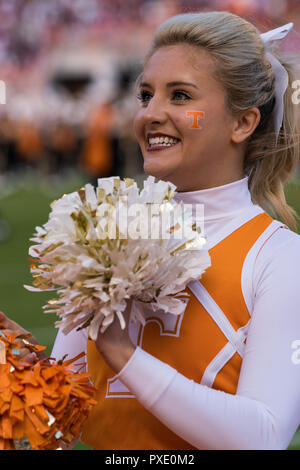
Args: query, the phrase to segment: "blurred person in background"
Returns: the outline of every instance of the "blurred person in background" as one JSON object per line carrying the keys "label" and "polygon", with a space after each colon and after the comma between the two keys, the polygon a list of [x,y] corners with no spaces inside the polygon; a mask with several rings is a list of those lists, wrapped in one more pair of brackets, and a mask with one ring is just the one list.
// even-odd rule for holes
{"label": "blurred person in background", "polygon": [[44,150],[42,138],[39,129],[32,123],[24,120],[17,123],[16,128],[16,150],[21,167],[22,166],[33,169],[38,168],[40,162],[42,158]]}
{"label": "blurred person in background", "polygon": [[106,177],[111,175],[114,168],[114,156],[112,142],[112,134],[115,118],[113,108],[111,102],[105,102],[92,109],[87,121],[85,131],[85,142],[83,146],[80,163],[83,169],[88,175],[94,179],[101,177]]}
{"label": "blurred person in background", "polygon": [[80,149],[80,144],[79,137],[76,132],[76,129],[66,122],[57,122],[49,127],[46,138],[48,159],[48,171],[52,174],[58,174],[65,173],[66,170],[78,167],[78,161]]}

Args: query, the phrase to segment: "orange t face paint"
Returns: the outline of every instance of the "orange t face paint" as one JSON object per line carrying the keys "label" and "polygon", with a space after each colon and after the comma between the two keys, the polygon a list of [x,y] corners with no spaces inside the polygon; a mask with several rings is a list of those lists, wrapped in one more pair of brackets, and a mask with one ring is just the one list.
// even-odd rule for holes
{"label": "orange t face paint", "polygon": [[194,116],[193,117],[192,125],[190,125],[190,128],[201,129],[203,128],[200,125],[199,127],[198,119],[199,115],[201,118],[204,118],[204,112],[202,111],[187,111],[186,113],[186,117]]}

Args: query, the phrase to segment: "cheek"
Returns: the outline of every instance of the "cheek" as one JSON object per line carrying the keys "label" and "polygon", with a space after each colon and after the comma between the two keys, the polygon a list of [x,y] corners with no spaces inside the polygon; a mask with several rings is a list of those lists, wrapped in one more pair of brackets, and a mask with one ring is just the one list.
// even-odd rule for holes
{"label": "cheek", "polygon": [[133,120],[133,130],[137,138],[138,139],[139,139],[143,136],[142,132],[143,126],[143,121],[142,114],[139,110],[139,112],[137,112]]}
{"label": "cheek", "polygon": [[186,111],[186,116],[187,126],[189,130],[194,131],[199,131],[203,129],[204,120],[206,116],[206,115],[205,111],[199,110],[189,110],[191,111]]}
{"label": "cheek", "polygon": [[180,113],[174,120],[176,126],[182,136],[184,140],[188,141],[196,139],[202,135],[205,130],[206,126],[206,115],[205,111],[192,109],[186,109]]}
{"label": "cheek", "polygon": [[202,142],[207,144],[205,145],[211,144],[213,145],[218,143],[223,137],[227,130],[225,119],[226,118],[221,110],[215,109],[212,106],[212,111],[204,112],[204,116],[197,116],[194,114],[189,117],[186,121],[185,126],[185,136],[190,140],[188,141],[192,144],[198,145]]}

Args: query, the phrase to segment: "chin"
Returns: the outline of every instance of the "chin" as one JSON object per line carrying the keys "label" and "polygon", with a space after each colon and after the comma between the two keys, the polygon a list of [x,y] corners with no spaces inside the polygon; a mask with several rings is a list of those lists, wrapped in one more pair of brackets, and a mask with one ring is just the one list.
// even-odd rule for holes
{"label": "chin", "polygon": [[158,179],[161,180],[169,181],[168,174],[169,176],[169,173],[166,168],[162,168],[156,165],[150,164],[144,164],[144,172],[149,176],[153,176]]}
{"label": "chin", "polygon": [[177,173],[176,172],[176,168],[173,167],[175,166],[166,165],[162,165],[160,160],[160,163],[157,158],[152,160],[153,159],[148,159],[148,158],[144,160],[144,172],[148,175],[154,176],[156,178],[161,180],[168,181],[172,182],[172,175]]}

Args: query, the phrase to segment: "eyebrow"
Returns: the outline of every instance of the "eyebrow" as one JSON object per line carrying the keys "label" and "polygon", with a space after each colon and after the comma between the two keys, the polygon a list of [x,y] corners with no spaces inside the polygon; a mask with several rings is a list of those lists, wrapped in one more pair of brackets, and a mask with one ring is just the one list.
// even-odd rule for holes
{"label": "eyebrow", "polygon": [[[171,87],[180,85],[184,85],[191,86],[197,89],[199,88],[194,84],[189,82],[179,81],[171,81],[173,82],[169,82],[165,85],[168,87]],[[144,86],[152,88],[151,87],[151,86],[148,82],[144,82],[144,81],[140,83],[139,84],[140,87]]]}

